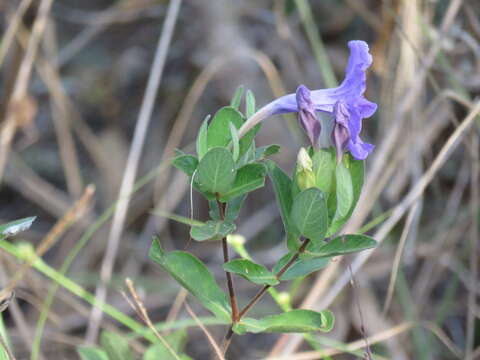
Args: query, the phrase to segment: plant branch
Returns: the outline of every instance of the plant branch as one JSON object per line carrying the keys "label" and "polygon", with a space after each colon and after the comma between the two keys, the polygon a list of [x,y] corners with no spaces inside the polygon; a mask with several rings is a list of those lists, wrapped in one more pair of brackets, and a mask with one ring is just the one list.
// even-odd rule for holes
{"label": "plant branch", "polygon": [[[281,276],[287,271],[305,250],[307,246],[310,242],[310,239],[305,239],[294,255],[290,259],[278,272],[275,279],[280,280]],[[271,286],[270,285],[266,285],[260,289],[260,290],[240,312],[238,315],[237,322],[254,306]],[[233,335],[233,324],[227,332],[224,338],[222,348],[225,353],[229,346]]]}
{"label": "plant branch", "polygon": [[[232,274],[226,271],[227,284],[229,293],[231,307],[232,309],[232,322],[235,323],[239,320],[239,312],[236,295],[235,294]],[[222,237],[222,246],[224,261],[226,264],[229,260],[228,244],[227,243],[226,237]],[[217,195],[217,203],[219,210],[220,217],[222,221],[225,219],[225,213],[224,205],[219,201]]]}

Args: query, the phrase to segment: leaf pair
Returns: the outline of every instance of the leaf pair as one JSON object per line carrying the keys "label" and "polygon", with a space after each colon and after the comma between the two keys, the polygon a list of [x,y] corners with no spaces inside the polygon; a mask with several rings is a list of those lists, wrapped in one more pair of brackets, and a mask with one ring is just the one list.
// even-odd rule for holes
{"label": "leaf pair", "polygon": [[[164,252],[160,245],[159,240],[155,239],[150,250],[150,258],[160,265],[210,311],[218,318],[226,322],[230,322],[230,306],[226,297],[207,268],[199,259],[188,253],[180,251]],[[281,314],[268,316],[260,319],[243,318],[240,322],[234,325],[233,330],[240,335],[246,332],[296,332],[329,331],[333,326],[334,319],[332,313],[328,311],[317,312],[308,310],[294,310]],[[226,270],[237,273],[256,283],[274,285],[278,283],[276,277],[264,267],[247,260],[234,260],[224,265]]]}

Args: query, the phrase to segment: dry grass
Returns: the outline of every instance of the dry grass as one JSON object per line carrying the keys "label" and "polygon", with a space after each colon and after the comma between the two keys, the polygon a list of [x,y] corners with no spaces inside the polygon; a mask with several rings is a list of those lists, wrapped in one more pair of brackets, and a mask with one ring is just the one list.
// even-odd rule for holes
{"label": "dry grass", "polygon": [[[1,94],[0,167],[1,222],[37,214],[37,223],[22,239],[34,244],[48,264],[59,270],[74,245],[83,243],[67,276],[133,317],[138,311],[150,324],[157,320],[167,327],[190,321],[188,352],[195,359],[210,358],[224,331],[218,326],[197,327],[195,321],[205,321],[203,310],[186,308],[185,296],[164,273],[157,272],[146,256],[152,234],[159,234],[165,247],[183,249],[188,240],[188,228],[153,215],[158,210],[190,216],[189,181],[165,165],[176,147],[189,148],[205,115],[228,103],[238,84],[254,90],[259,105],[296,88],[298,82],[317,89],[329,79],[327,61],[340,80],[346,60],[345,41],[356,38],[370,42],[375,64],[369,76],[368,98],[379,104],[378,114],[364,122],[366,137],[377,146],[367,163],[367,178],[361,200],[345,232],[352,232],[388,211],[386,218],[369,231],[381,244],[377,249],[332,262],[327,269],[304,280],[295,296],[295,305],[312,309],[331,308],[338,318],[334,331],[326,336],[314,336],[323,350],[315,352],[300,335],[234,337],[228,359],[352,359],[362,357],[365,340],[362,335],[363,325],[375,359],[474,359],[480,357],[478,286],[479,196],[480,62],[480,3],[464,0],[317,1],[231,2],[203,0],[197,2],[130,0],[118,3],[98,2],[6,1],[0,5],[3,15],[0,49]],[[96,341],[99,329],[124,330],[120,325],[66,291],[58,291],[48,311],[38,359],[76,359],[75,345]],[[19,298],[3,314],[14,358],[31,359],[32,337],[51,281],[2,253],[0,275],[7,298],[14,280]],[[257,260],[269,265],[284,252],[279,216],[271,211],[274,198],[269,186],[247,202],[238,227],[248,238],[247,247]],[[257,144],[281,143],[283,152],[275,159],[289,170],[303,141],[289,119],[279,118],[265,123]],[[215,244],[191,244],[188,248],[209,264],[221,281],[221,253]],[[136,280],[134,311],[119,294],[126,277]],[[87,182],[96,184],[95,204],[72,228],[67,228],[91,200],[80,196],[88,191]],[[196,195],[192,197],[194,214],[203,221],[207,205]],[[257,290],[243,282],[236,283],[242,304]],[[137,352],[146,348],[141,340],[132,341]],[[354,298],[358,299],[364,322],[360,321]],[[270,299],[258,312],[271,312]],[[284,12],[296,3],[301,12]],[[350,264],[356,286],[351,286]]]}

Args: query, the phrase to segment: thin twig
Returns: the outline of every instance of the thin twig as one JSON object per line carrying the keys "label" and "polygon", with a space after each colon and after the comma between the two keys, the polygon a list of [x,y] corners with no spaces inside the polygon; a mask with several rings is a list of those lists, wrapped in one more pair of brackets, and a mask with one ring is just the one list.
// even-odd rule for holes
{"label": "thin twig", "polygon": [[[134,183],[141,155],[152,113],[155,100],[158,90],[175,25],[182,0],[171,0],[160,36],[142,104],[136,125],[130,150],[119,194],[119,202],[115,211],[109,236],[105,255],[103,259],[100,273],[101,281],[100,285],[96,288],[96,299],[104,303],[107,293],[106,285],[111,278],[112,272],[119,246],[121,234],[122,234],[130,200],[130,196]],[[88,342],[93,343],[98,334],[102,313],[101,309],[97,308],[93,308],[91,313],[89,325],[86,338]]]}
{"label": "thin twig", "polygon": [[187,311],[194,320],[205,334],[209,342],[212,346],[214,349],[217,356],[219,360],[225,360],[225,358],[220,348],[216,342],[215,341],[213,337],[207,329],[198,318],[186,301],[185,303],[185,307]]}
{"label": "thin twig", "polygon": [[166,340],[158,331],[155,327],[149,316],[147,311],[143,303],[137,293],[135,289],[132,280],[126,277],[125,282],[133,299],[132,302],[124,292],[123,294],[124,298],[129,304],[136,312],[141,319],[150,329],[154,334],[167,349],[172,355],[175,359],[180,360],[179,356]]}

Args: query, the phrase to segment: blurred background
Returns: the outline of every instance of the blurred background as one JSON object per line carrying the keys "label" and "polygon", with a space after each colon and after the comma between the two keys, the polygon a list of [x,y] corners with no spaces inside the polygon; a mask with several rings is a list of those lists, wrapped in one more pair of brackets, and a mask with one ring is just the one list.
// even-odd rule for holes
{"label": "blurred background", "polygon": [[[255,92],[258,107],[305,84],[311,89],[331,87],[342,81],[348,56],[348,40],[367,40],[374,60],[368,75],[367,98],[379,104],[377,114],[364,121],[363,139],[377,145],[367,162],[367,175],[362,197],[345,232],[365,231],[382,243],[374,251],[337,259],[317,274],[279,289],[292,292],[294,306],[316,309],[330,308],[337,316],[333,332],[316,335],[308,343],[299,335],[250,335],[234,337],[228,359],[364,359],[366,340],[374,359],[480,359],[478,287],[479,175],[480,2],[473,0],[277,0],[272,1],[170,0],[5,0],[0,3],[2,33],[0,44],[0,223],[28,216],[38,216],[31,229],[9,242],[33,244],[47,265],[67,278],[53,280],[34,269],[24,271],[2,317],[16,359],[77,359],[77,345],[97,342],[100,328],[128,336],[128,329],[64,287],[68,278],[135,319],[135,312],[122,296],[125,277],[131,278],[152,319],[167,333],[173,328],[187,328],[186,353],[196,360],[213,358],[212,347],[183,304],[187,301],[219,343],[226,328],[219,325],[146,256],[153,235],[158,235],[166,249],[185,249],[190,227],[168,219],[173,214],[204,220],[208,217],[208,204],[194,193],[191,202],[188,179],[168,164],[175,147],[192,153],[197,132],[205,116],[228,104],[239,84]],[[254,259],[270,267],[287,250],[270,183],[247,199],[237,227]],[[257,145],[280,144],[283,150],[274,157],[286,171],[292,170],[298,149],[308,143],[292,115],[267,120],[258,136]],[[221,284],[225,284],[219,243],[188,243],[188,249],[207,263]],[[0,280],[5,285],[20,272],[20,261],[2,250]],[[258,289],[241,279],[235,281],[241,304],[246,302]],[[279,312],[272,299],[268,297],[251,313],[257,316]],[[139,358],[147,344],[130,335],[130,345]]]}

